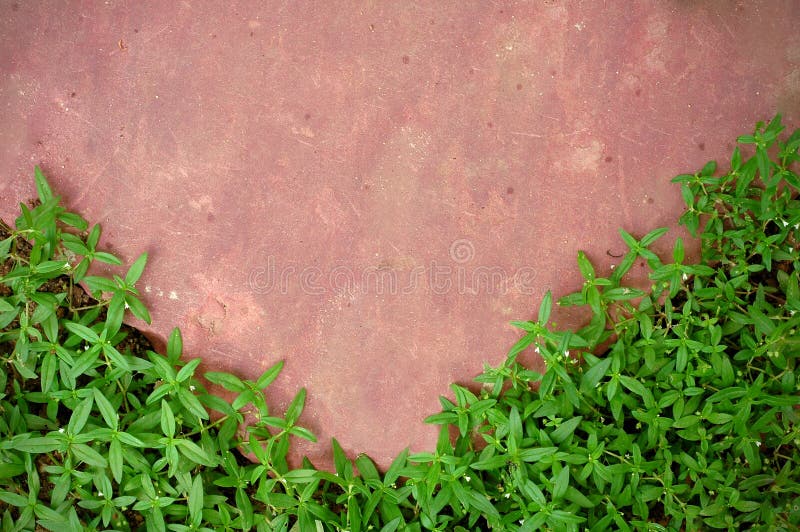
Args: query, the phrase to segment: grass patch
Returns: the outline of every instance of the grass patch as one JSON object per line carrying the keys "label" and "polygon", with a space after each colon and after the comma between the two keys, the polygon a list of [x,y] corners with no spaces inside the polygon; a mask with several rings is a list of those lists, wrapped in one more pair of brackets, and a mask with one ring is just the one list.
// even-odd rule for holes
{"label": "grass patch", "polygon": [[[579,331],[556,331],[548,324],[554,302],[550,292],[543,298],[536,321],[514,323],[525,333],[499,367],[488,367],[475,379],[483,385],[479,394],[453,384],[453,400],[441,397],[442,410],[425,421],[442,426],[439,442],[432,452],[401,453],[387,471],[381,473],[366,455],[349,461],[336,441],[332,442],[336,474],[317,470],[306,460],[300,469],[290,469],[285,459],[293,438],[315,439],[298,421],[306,398],[301,389],[282,417],[269,410],[266,389],[280,375],[280,362],[253,380],[219,371],[196,375],[200,359],[183,360],[180,332],[172,332],[165,354],[155,353],[122,319],[128,314],[150,321],[136,286],[148,259],[143,254],[122,274],[109,278],[86,275],[93,260],[121,266],[117,257],[97,249],[101,229],[63,208],[39,169],[35,174],[39,202],[22,208],[14,227],[0,226],[0,431],[0,522],[3,530],[173,530],[419,531],[424,530],[796,530],[800,524],[800,482],[798,404],[800,225],[800,180],[791,168],[799,158],[800,129],[783,141],[780,116],[739,140],[726,173],[711,162],[696,174],[677,176],[688,209],[679,220],[702,242],[702,259],[688,264],[680,238],[667,262],[648,249],[667,229],[657,229],[639,238],[621,230],[628,251],[609,277],[600,277],[584,253],[577,253],[583,288],[556,303],[589,306],[592,320]],[[626,272],[642,258],[649,264],[651,287],[642,291],[625,285]],[[519,365],[517,355],[534,348],[547,362],[544,376]],[[208,393],[207,381],[234,393],[232,403]],[[246,411],[253,422],[240,431]],[[252,453],[256,461],[246,460],[240,451]]]}

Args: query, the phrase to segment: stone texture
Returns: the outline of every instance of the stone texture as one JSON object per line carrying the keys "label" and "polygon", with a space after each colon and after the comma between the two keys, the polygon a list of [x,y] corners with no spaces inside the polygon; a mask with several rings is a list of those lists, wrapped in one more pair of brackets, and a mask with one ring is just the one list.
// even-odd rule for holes
{"label": "stone texture", "polygon": [[[328,439],[335,436],[350,454],[368,453],[384,466],[406,445],[418,450],[434,446],[436,431],[420,421],[438,409],[438,398],[452,381],[468,382],[486,362],[499,363],[518,334],[506,322],[530,317],[548,287],[561,295],[580,286],[574,255],[583,248],[605,273],[622,246],[617,227],[640,233],[674,223],[683,206],[671,177],[731,153],[733,139],[778,110],[796,127],[800,109],[800,13],[798,1],[757,1],[301,2],[52,2],[0,0],[0,218],[13,218],[17,203],[33,196],[32,165],[40,163],[68,204],[105,228],[103,244],[129,261],[145,250],[152,259],[140,286],[155,318],[147,333],[161,343],[175,324],[183,328],[187,357],[204,356],[206,369],[224,369],[253,377],[278,360],[286,360],[286,369],[270,392],[275,409],[282,409],[302,385],[310,394],[303,421],[323,442],[297,448],[321,467],[330,463]],[[563,314],[566,325],[580,318]]]}

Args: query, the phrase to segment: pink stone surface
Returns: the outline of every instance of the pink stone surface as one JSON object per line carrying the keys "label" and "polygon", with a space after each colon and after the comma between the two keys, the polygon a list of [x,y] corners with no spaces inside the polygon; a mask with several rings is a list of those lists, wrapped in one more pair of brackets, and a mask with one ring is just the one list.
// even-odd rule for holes
{"label": "pink stone surface", "polygon": [[187,357],[203,356],[205,369],[224,369],[252,378],[278,360],[286,360],[286,370],[269,391],[273,407],[280,412],[301,386],[310,394],[302,422],[319,436],[322,443],[297,447],[321,467],[330,464],[329,439],[335,436],[351,456],[365,451],[385,467],[403,447],[421,450],[435,445],[436,429],[422,424],[452,381],[467,382],[488,362],[498,364],[517,335],[507,321],[530,318],[547,288],[561,295],[580,286],[574,255],[583,248],[605,273],[622,249],[618,227],[637,233],[674,223],[682,208],[679,191],[669,178],[730,154],[735,137],[780,110],[791,127],[800,117],[800,8],[797,1],[306,2],[53,2],[0,1],[0,217],[11,221],[19,203],[33,196],[32,168],[40,163],[69,206],[105,227],[103,243],[129,262],[146,250],[151,261],[139,285],[155,319],[147,333],[161,343],[174,325],[183,328]]}

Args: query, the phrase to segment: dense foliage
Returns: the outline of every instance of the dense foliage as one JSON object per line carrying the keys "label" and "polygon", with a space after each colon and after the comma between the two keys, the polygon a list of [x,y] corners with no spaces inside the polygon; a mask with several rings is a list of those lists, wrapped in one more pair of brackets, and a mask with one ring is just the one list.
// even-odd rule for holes
{"label": "dense foliage", "polygon": [[[307,460],[300,469],[290,469],[285,460],[292,437],[315,438],[297,423],[306,397],[302,389],[282,417],[270,411],[264,390],[280,375],[281,363],[251,381],[219,371],[196,375],[200,359],[183,360],[180,332],[174,330],[164,355],[130,341],[136,332],[122,324],[126,313],[150,320],[136,287],[148,257],[142,255],[122,276],[87,276],[92,260],[119,265],[117,258],[97,249],[101,230],[64,209],[37,168],[38,203],[22,209],[14,228],[0,226],[0,430],[0,503],[2,530],[350,530],[701,530],[796,530],[800,524],[800,478],[798,406],[800,223],[800,180],[791,167],[799,158],[800,130],[781,142],[782,123],[779,117],[740,139],[748,158],[737,147],[725,174],[711,162],[696,174],[677,176],[688,208],[680,220],[702,243],[701,261],[687,262],[682,239],[676,239],[670,262],[664,262],[648,247],[667,232],[659,228],[639,238],[620,231],[629,250],[609,276],[601,277],[584,253],[577,254],[583,289],[558,301],[563,305],[587,305],[593,319],[579,331],[556,331],[549,324],[553,301],[548,292],[534,321],[516,323],[525,333],[500,367],[485,367],[475,392],[453,384],[451,398],[441,398],[442,411],[426,420],[443,427],[434,451],[400,455],[384,474],[364,455],[351,462],[333,440],[336,474],[316,470]],[[625,274],[640,259],[650,266],[652,284],[647,291],[624,286]],[[524,349],[535,349],[547,362],[544,376],[522,366],[516,360]],[[229,403],[207,392],[208,381],[235,394]],[[237,430],[246,415],[251,422],[246,430]],[[245,460],[239,450],[250,452],[256,461]],[[90,293],[80,296],[79,280]]]}

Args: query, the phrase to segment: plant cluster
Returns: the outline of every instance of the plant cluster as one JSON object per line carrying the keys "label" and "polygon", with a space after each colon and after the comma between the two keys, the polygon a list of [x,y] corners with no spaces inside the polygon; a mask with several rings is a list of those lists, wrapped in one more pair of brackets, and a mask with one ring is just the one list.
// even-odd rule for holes
{"label": "plant cluster", "polygon": [[[122,323],[126,314],[150,320],[136,287],[148,257],[142,254],[124,274],[107,278],[88,274],[93,260],[120,266],[118,258],[97,249],[101,230],[63,208],[38,168],[35,175],[39,199],[34,207],[23,206],[14,228],[0,226],[0,427],[0,526],[4,530],[285,530],[410,531],[433,530],[796,530],[800,524],[800,427],[797,422],[800,307],[800,180],[791,168],[799,158],[800,130],[782,142],[780,116],[738,139],[750,156],[735,148],[729,170],[721,176],[712,162],[696,174],[677,176],[688,209],[679,220],[702,242],[701,261],[687,262],[682,239],[676,239],[670,262],[663,262],[649,247],[668,230],[659,228],[639,238],[621,230],[628,252],[608,276],[600,276],[584,253],[578,253],[582,290],[559,299],[559,305],[588,305],[593,318],[579,331],[557,331],[551,326],[552,294],[544,296],[536,321],[514,322],[525,333],[499,367],[486,366],[473,390],[453,384],[451,398],[441,397],[442,410],[425,421],[441,426],[438,444],[432,452],[401,453],[384,473],[364,454],[351,461],[333,439],[334,472],[319,471],[307,460],[293,470],[285,460],[293,437],[315,440],[313,434],[298,424],[306,396],[302,389],[281,417],[270,411],[264,390],[280,375],[280,362],[252,381],[222,371],[198,374],[199,359],[184,360],[179,330],[172,332],[164,355],[130,342],[134,331]],[[639,260],[648,263],[652,283],[646,291],[625,286],[626,275]],[[547,363],[543,376],[516,361],[524,349],[535,349]],[[230,403],[206,391],[209,381],[233,393]],[[81,299],[78,281],[89,291]]]}

